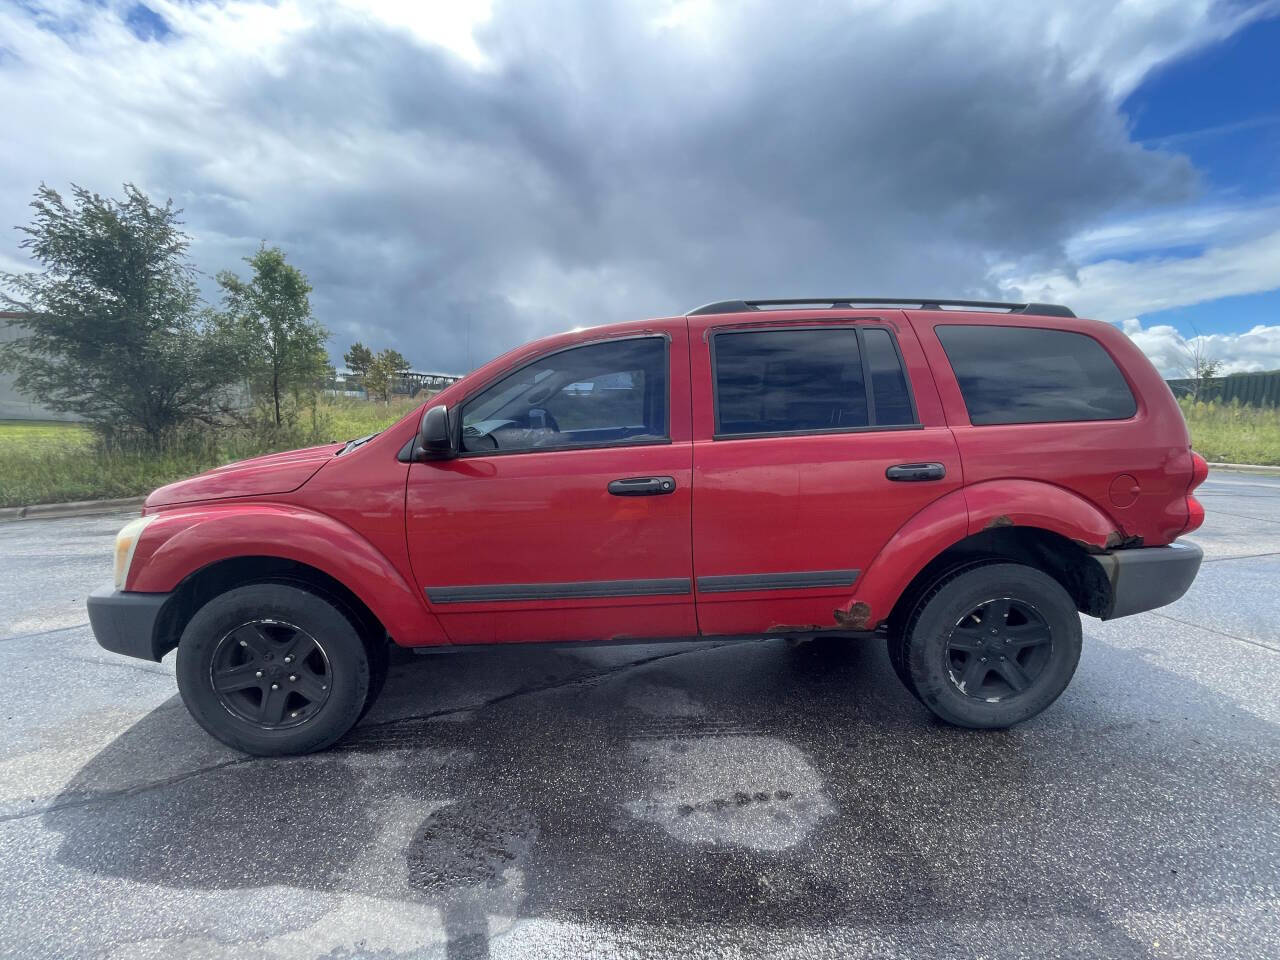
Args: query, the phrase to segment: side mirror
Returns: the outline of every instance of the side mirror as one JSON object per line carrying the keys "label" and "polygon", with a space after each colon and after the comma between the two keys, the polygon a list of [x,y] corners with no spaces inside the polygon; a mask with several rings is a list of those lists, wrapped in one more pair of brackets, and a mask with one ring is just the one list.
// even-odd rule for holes
{"label": "side mirror", "polygon": [[437,405],[426,410],[421,420],[418,437],[417,460],[439,460],[450,459],[457,456],[458,452],[455,442],[448,409],[445,405]]}

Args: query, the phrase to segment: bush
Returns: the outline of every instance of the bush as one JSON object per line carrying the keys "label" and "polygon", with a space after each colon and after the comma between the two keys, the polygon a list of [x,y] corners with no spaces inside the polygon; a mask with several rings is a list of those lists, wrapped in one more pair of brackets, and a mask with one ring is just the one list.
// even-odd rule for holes
{"label": "bush", "polygon": [[1183,397],[1180,403],[1191,434],[1193,448],[1208,460],[1220,462],[1280,465],[1280,408],[1242,406],[1237,400],[1227,404],[1214,401],[1198,402]]}

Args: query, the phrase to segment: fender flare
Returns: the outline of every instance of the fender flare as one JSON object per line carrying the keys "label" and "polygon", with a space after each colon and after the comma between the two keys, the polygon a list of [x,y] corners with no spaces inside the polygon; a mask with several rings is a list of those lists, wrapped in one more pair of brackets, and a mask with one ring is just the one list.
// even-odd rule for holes
{"label": "fender flare", "polygon": [[970,536],[987,529],[1003,527],[1027,527],[1045,530],[1068,538],[1093,554],[1121,545],[1124,535],[1107,516],[1082,497],[1061,487],[1038,481],[1009,479],[986,481],[950,492],[916,513],[894,534],[869,565],[853,597],[834,612],[838,624],[852,630],[873,630],[887,618],[907,586],[933,559]]}
{"label": "fender flare", "polygon": [[245,557],[273,557],[309,565],[343,584],[365,604],[397,642],[405,646],[448,642],[439,621],[426,607],[417,590],[382,552],[354,529],[325,514],[286,504],[240,503],[161,512],[145,530],[136,550],[126,586],[129,591],[163,593],[174,591],[186,578],[217,562]]}
{"label": "fender flare", "polygon": [[1094,553],[1121,545],[1126,538],[1115,522],[1088,500],[1065,488],[1041,481],[1014,479],[986,481],[963,488],[969,516],[968,533],[973,534],[992,527],[1009,526],[1027,526],[1036,527],[1060,534]]}

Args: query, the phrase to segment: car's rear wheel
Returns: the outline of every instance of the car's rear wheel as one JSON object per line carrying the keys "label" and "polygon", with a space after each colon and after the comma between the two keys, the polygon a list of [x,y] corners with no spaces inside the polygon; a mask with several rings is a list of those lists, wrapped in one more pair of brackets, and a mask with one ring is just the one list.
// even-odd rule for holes
{"label": "car's rear wheel", "polygon": [[300,587],[277,583],[260,583],[235,588],[211,600],[197,611],[183,632],[178,646],[177,677],[180,694],[193,717],[206,731],[229,746],[256,755],[304,754],[328,747],[350,730],[365,709],[372,688],[370,655],[355,625],[335,604]]}
{"label": "car's rear wheel", "polygon": [[941,719],[959,726],[975,728],[1004,728],[1033,717],[1053,703],[1066,687],[1074,673],[1082,647],[1081,621],[1073,599],[1055,579],[1031,567],[1014,563],[992,563],[959,572],[942,580],[918,602],[900,635],[891,639],[891,659],[908,689]]}

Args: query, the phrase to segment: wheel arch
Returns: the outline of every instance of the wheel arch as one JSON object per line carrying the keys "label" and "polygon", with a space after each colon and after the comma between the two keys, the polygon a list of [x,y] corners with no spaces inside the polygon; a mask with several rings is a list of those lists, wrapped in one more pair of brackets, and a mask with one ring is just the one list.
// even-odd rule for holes
{"label": "wheel arch", "polygon": [[382,551],[358,531],[328,515],[287,504],[244,503],[208,506],[157,514],[136,548],[126,587],[128,591],[175,594],[175,602],[166,604],[157,628],[165,627],[164,644],[177,641],[173,630],[195,598],[212,596],[209,591],[220,584],[223,590],[257,579],[290,579],[326,593],[357,612],[362,623],[376,621],[382,632],[404,645],[442,643],[447,639],[437,619],[430,613],[421,594]]}
{"label": "wheel arch", "polygon": [[967,567],[1003,562],[1019,563],[1041,571],[1056,580],[1067,592],[1081,613],[1099,617],[1110,607],[1111,585],[1103,569],[1084,548],[1070,538],[1044,528],[1024,526],[1002,526],[989,528],[967,536],[938,553],[910,579],[885,618],[891,631],[900,630],[916,605],[939,581]]}
{"label": "wheel arch", "polygon": [[156,622],[152,644],[157,660],[176,647],[184,629],[196,612],[212,599],[237,587],[258,583],[280,583],[298,587],[320,596],[341,609],[354,624],[371,653],[377,654],[389,637],[386,627],[370,607],[350,588],[328,573],[308,564],[276,556],[235,556],[212,562],[185,577],[172,592],[162,608]]}
{"label": "wheel arch", "polygon": [[1119,546],[1135,545],[1096,506],[1071,492],[1051,484],[1024,480],[988,481],[951,492],[925,507],[900,528],[869,566],[851,600],[834,612],[838,623],[856,630],[869,630],[900,616],[901,608],[919,596],[922,582],[931,583],[962,565],[1003,559],[1030,565],[1055,577],[1075,600],[1080,611],[1097,616],[1109,606],[1112,589],[1104,571],[1091,555]]}

